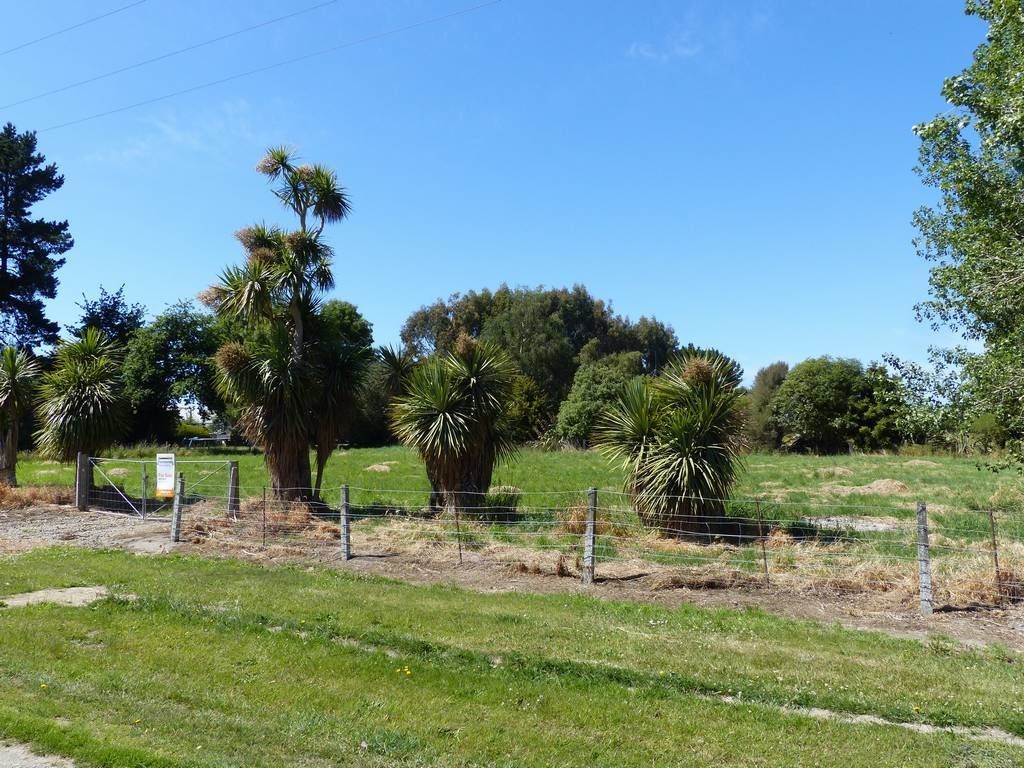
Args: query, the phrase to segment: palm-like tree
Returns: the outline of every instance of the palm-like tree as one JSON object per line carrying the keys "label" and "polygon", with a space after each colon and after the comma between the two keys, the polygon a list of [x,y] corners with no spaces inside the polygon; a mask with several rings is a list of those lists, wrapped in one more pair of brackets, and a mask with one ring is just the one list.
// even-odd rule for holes
{"label": "palm-like tree", "polygon": [[16,486],[16,469],[20,419],[29,410],[34,398],[40,367],[27,351],[21,351],[9,346],[0,350],[0,485],[7,485],[12,487]]}
{"label": "palm-like tree", "polygon": [[417,449],[424,461],[432,489],[432,500],[454,509],[480,506],[490,486],[495,465],[513,455],[516,448],[505,416],[515,370],[507,355],[495,347],[463,337],[452,352],[437,356],[415,367],[406,380],[404,394],[396,398],[392,407],[392,423],[395,433],[403,443]]}
{"label": "palm-like tree", "polygon": [[[226,268],[206,298],[218,313],[246,321],[248,332],[245,341],[226,344],[217,355],[219,389],[228,401],[239,407],[242,432],[250,441],[262,447],[276,497],[284,499],[318,498],[324,465],[349,420],[349,397],[354,393],[366,355],[339,349],[316,331],[320,295],[334,287],[332,248],[321,238],[326,224],[344,219],[350,210],[347,194],[333,171],[319,165],[298,164],[292,152],[284,148],[271,148],[256,169],[278,185],[273,192],[299,219],[299,228],[293,232],[258,224],[236,233],[247,255],[244,265]],[[312,483],[309,453],[311,443],[317,447],[317,484]]]}
{"label": "palm-like tree", "polygon": [[58,344],[53,368],[44,374],[39,392],[40,404],[38,412],[41,422],[36,438],[39,449],[44,456],[61,461],[72,461],[80,450],[94,456],[123,436],[126,426],[127,407],[123,394],[122,363],[122,349],[96,328],[87,328],[78,340]]}
{"label": "palm-like tree", "polygon": [[723,529],[725,502],[737,475],[742,447],[743,411],[737,371],[731,360],[716,353],[697,353],[684,356],[668,365],[659,377],[633,380],[625,386],[616,403],[602,416],[595,431],[595,444],[608,458],[621,464],[626,473],[626,486],[643,524],[668,535],[713,534]]}
{"label": "palm-like tree", "polygon": [[386,373],[384,388],[389,398],[404,394],[408,380],[417,363],[416,356],[407,347],[397,348],[390,346],[380,346],[377,351],[377,357],[383,366]]}

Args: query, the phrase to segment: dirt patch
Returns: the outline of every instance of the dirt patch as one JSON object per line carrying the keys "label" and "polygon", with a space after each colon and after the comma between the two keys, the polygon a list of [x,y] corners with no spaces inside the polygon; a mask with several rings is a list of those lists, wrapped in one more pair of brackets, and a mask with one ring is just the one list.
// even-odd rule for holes
{"label": "dirt patch", "polygon": [[841,496],[850,495],[901,495],[909,492],[909,487],[901,481],[893,479],[880,479],[861,486],[851,486],[832,484],[825,485],[822,489],[832,494]]}
{"label": "dirt patch", "polygon": [[825,517],[814,517],[802,518],[803,521],[812,525],[819,530],[830,531],[838,531],[849,530],[863,532],[883,532],[899,530],[901,526],[891,518],[854,517],[844,516],[829,516]]}
{"label": "dirt patch", "polygon": [[60,757],[38,755],[22,745],[7,743],[0,743],[0,765],[4,768],[74,768],[75,764],[71,761]]}
{"label": "dirt patch", "polygon": [[7,608],[14,608],[42,604],[52,604],[73,607],[81,607],[90,605],[108,596],[110,593],[106,586],[84,586],[78,587],[44,589],[0,598],[0,606]]}
{"label": "dirt patch", "polygon": [[940,463],[923,459],[915,459],[904,462],[904,466],[915,468],[937,468],[942,466]]}
{"label": "dirt patch", "polygon": [[18,552],[57,544],[95,548],[117,548],[150,554],[165,552],[171,549],[169,520],[142,520],[138,517],[121,514],[81,513],[73,507],[52,505],[41,505],[20,509],[5,509],[0,512],[0,553]]}

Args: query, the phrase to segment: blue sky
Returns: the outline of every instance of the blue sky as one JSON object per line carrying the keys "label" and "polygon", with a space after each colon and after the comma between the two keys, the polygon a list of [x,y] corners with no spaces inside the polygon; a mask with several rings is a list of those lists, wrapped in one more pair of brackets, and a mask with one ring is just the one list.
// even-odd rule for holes
{"label": "blue sky", "polygon": [[[40,210],[69,220],[75,238],[50,315],[62,323],[74,320],[81,295],[125,284],[126,294],[156,313],[177,299],[192,297],[241,254],[232,232],[255,221],[290,223],[253,168],[266,146],[285,143],[337,169],[353,200],[353,216],[328,232],[336,251],[337,297],[354,302],[373,324],[378,343],[394,342],[408,312],[441,296],[487,286],[583,283],[628,316],[653,315],[672,324],[682,341],[716,346],[739,359],[749,373],[778,358],[792,363],[821,353],[877,360],[884,352],[922,360],[928,345],[951,340],[914,321],[913,305],[927,295],[927,266],[913,253],[911,212],[932,197],[912,172],[918,146],[911,127],[946,108],[939,92],[943,78],[963,68],[985,33],[979,21],[964,16],[960,0],[813,2],[801,0],[667,1],[503,0],[471,12],[241,79],[63,128],[47,128],[469,7],[475,0],[340,0],[307,14],[104,80],[0,111],[0,121],[39,131],[40,149],[66,173],[66,184]],[[0,105],[12,102],[313,5],[324,0],[146,0],[135,7],[0,58]],[[4,0],[0,51],[126,4],[129,0]]]}

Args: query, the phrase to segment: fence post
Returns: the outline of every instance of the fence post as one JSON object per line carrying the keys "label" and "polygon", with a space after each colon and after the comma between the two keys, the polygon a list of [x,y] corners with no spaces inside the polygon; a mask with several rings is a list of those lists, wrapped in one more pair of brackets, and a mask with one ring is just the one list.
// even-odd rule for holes
{"label": "fence post", "polygon": [[1001,605],[1003,601],[1002,576],[999,563],[996,522],[994,510],[989,509],[988,515],[990,524],[991,546],[991,554],[993,563],[995,579],[996,603]]}
{"label": "fence post", "polygon": [[236,519],[240,511],[239,470],[239,466],[237,461],[229,461],[228,486],[228,515]]}
{"label": "fence post", "polygon": [[584,585],[592,585],[595,575],[595,540],[597,505],[597,489],[592,487],[588,489],[588,500],[584,544],[583,562],[581,572],[581,580]]}
{"label": "fence post", "polygon": [[92,478],[90,458],[85,452],[78,451],[76,465],[76,493],[75,491],[77,509],[84,512],[89,510],[89,493]]}
{"label": "fence post", "polygon": [[262,513],[262,545],[264,549],[266,548],[267,536],[267,494],[266,485],[263,488]]}
{"label": "fence post", "polygon": [[340,527],[340,538],[343,558],[346,562],[352,558],[351,539],[350,535],[349,496],[349,486],[346,484],[341,486]]}
{"label": "fence post", "polygon": [[147,491],[148,481],[146,465],[144,460],[141,465],[141,514],[144,520],[147,515]]}
{"label": "fence post", "polygon": [[766,547],[766,542],[763,527],[763,518],[759,499],[755,503],[758,526],[758,535],[761,551],[765,583],[766,587],[770,586],[769,566]]}
{"label": "fence post", "polygon": [[179,473],[176,491],[174,498],[172,511],[171,538],[172,543],[180,543],[181,521],[182,517],[185,493],[185,479],[183,473]]}
{"label": "fence post", "polygon": [[933,593],[930,566],[930,547],[926,502],[919,501],[916,508],[917,516],[917,533],[919,580],[919,589],[920,609],[923,616],[930,616],[933,611]]}

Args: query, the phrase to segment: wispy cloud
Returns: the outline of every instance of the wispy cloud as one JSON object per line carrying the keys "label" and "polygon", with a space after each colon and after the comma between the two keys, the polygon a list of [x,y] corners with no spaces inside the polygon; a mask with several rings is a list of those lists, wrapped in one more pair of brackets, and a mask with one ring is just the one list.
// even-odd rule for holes
{"label": "wispy cloud", "polygon": [[730,58],[742,54],[753,40],[770,33],[774,22],[774,13],[770,0],[755,0],[741,9],[727,4],[717,5],[693,1],[687,5],[673,4],[671,14],[650,20],[658,29],[671,30],[657,37],[633,40],[625,49],[628,57],[664,63],[674,61],[695,59],[699,57]]}
{"label": "wispy cloud", "polygon": [[170,149],[212,154],[219,153],[227,148],[250,143],[261,147],[273,141],[260,121],[256,120],[250,104],[245,99],[235,99],[198,113],[184,113],[176,109],[166,109],[140,119],[143,130],[136,135],[124,137],[118,145],[96,150],[86,155],[84,160],[95,163],[135,165],[160,159],[165,151]]}
{"label": "wispy cloud", "polygon": [[668,35],[662,42],[656,44],[648,41],[635,41],[630,44],[627,53],[631,57],[655,60],[664,62],[676,59],[686,59],[694,57],[702,52],[703,46],[694,36],[692,32],[685,30]]}

